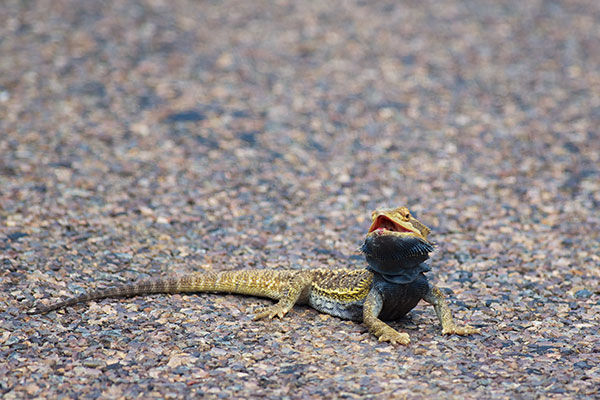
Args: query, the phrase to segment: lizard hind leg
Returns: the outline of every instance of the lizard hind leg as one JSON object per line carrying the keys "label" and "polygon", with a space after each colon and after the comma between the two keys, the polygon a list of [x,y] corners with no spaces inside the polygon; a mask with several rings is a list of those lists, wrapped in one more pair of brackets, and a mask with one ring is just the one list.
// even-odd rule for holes
{"label": "lizard hind leg", "polygon": [[265,318],[272,318],[276,317],[283,318],[293,307],[297,302],[306,302],[310,293],[310,290],[313,278],[313,274],[309,271],[300,271],[292,278],[286,291],[282,295],[277,303],[259,310],[254,316],[254,320]]}

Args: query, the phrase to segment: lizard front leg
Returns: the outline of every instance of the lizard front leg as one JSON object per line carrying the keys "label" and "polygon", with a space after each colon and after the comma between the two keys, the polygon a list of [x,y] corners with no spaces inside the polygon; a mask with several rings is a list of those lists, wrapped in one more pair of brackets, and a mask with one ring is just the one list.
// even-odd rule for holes
{"label": "lizard front leg", "polygon": [[436,286],[431,286],[427,293],[423,299],[434,306],[435,312],[442,326],[442,334],[450,334],[467,335],[480,332],[480,329],[472,327],[466,324],[460,325],[455,324],[450,309],[447,304],[441,291]]}
{"label": "lizard front leg", "polygon": [[308,292],[312,283],[313,275],[310,271],[300,271],[290,280],[289,285],[276,304],[269,306],[255,314],[254,319],[255,320],[261,319],[266,317],[271,318],[277,317],[282,318],[297,303],[299,299],[308,297]]}
{"label": "lizard front leg", "polygon": [[410,341],[409,335],[406,333],[402,333],[397,331],[379,319],[377,318],[383,306],[383,299],[380,293],[375,289],[371,289],[365,300],[363,307],[363,321],[369,329],[378,339],[381,342],[387,341],[395,345],[398,344],[407,345]]}

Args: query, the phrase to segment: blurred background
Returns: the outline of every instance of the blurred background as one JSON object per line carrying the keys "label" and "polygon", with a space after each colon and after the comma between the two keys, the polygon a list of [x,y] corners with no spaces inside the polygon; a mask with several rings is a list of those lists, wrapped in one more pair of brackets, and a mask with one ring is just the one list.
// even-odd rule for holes
{"label": "blurred background", "polygon": [[[0,306],[4,328],[1,351],[11,355],[20,344],[21,360],[5,361],[5,372],[54,354],[64,364],[75,345],[89,350],[76,360],[108,358],[81,333],[76,343],[60,343],[58,328],[12,320],[27,302],[105,282],[114,283],[145,276],[189,272],[197,269],[363,267],[357,249],[369,225],[370,211],[376,207],[406,205],[431,227],[439,249],[432,259],[434,281],[450,290],[458,317],[486,327],[482,337],[468,341],[442,339],[431,310],[423,307],[407,327],[417,346],[397,351],[383,346],[381,360],[363,327],[330,318],[319,321],[321,336],[302,328],[288,353],[268,334],[263,344],[273,353],[251,361],[233,361],[245,342],[234,337],[258,325],[242,318],[218,336],[234,338],[216,343],[213,335],[175,329],[165,331],[164,357],[187,353],[172,364],[194,381],[172,386],[178,395],[225,389],[240,370],[250,388],[226,393],[246,396],[251,389],[274,398],[294,389],[299,396],[464,393],[468,390],[480,398],[571,394],[592,397],[600,384],[598,314],[600,203],[600,3],[594,1],[190,1],[3,1],[0,7],[0,201]],[[54,393],[84,393],[61,386],[59,375],[38,368],[38,382],[30,387],[13,372],[0,380],[4,393],[33,396],[54,386]],[[231,322],[231,308],[254,302],[232,298],[212,317]],[[314,315],[305,309],[280,323],[315,326]],[[149,371],[133,356],[116,357],[131,370]],[[174,300],[201,303],[203,310],[218,300],[206,297]],[[194,347],[199,343],[224,351],[210,356]],[[156,386],[176,375],[166,370],[154,376]],[[119,385],[115,396],[135,393],[131,386]],[[185,337],[194,352],[174,348]],[[127,334],[112,346],[132,347]],[[94,387],[85,374],[77,377],[82,387]],[[38,348],[50,337],[57,338],[53,348]],[[162,309],[178,307],[164,295]],[[266,360],[261,374],[257,359]],[[132,322],[116,318],[125,328]]]}

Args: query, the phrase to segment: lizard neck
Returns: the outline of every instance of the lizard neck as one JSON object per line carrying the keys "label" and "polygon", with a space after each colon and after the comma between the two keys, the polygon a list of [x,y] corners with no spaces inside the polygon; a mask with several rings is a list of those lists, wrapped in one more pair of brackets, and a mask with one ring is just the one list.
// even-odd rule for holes
{"label": "lizard neck", "polygon": [[366,269],[372,272],[377,276],[390,283],[397,284],[407,284],[411,283],[420,278],[421,274],[430,271],[431,269],[429,265],[423,262],[412,268],[405,268],[401,267],[394,269],[392,273],[386,273],[386,274],[378,272],[369,265]]}

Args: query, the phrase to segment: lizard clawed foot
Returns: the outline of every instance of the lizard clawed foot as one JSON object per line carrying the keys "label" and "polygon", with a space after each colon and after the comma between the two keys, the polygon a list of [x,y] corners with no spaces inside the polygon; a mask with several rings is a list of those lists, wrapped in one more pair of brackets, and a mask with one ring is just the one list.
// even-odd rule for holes
{"label": "lizard clawed foot", "polygon": [[394,345],[408,345],[410,342],[410,338],[408,334],[399,332],[388,326],[382,328],[379,332],[375,332],[375,334],[378,338],[379,342],[389,342]]}
{"label": "lizard clawed foot", "polygon": [[276,304],[264,308],[257,312],[254,316],[253,320],[258,320],[264,318],[269,318],[271,319],[275,317],[283,318],[289,309],[284,308],[281,304]]}
{"label": "lizard clawed foot", "polygon": [[444,327],[442,331],[442,334],[446,334],[451,335],[449,334],[466,335],[480,333],[480,329],[479,328],[475,328],[469,325],[458,325],[452,324],[452,325]]}

